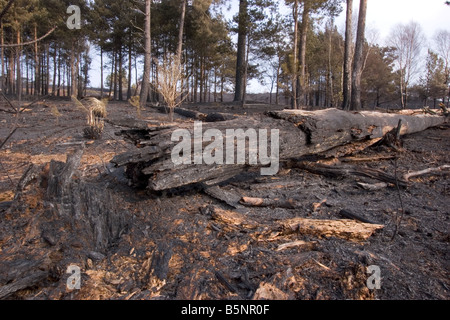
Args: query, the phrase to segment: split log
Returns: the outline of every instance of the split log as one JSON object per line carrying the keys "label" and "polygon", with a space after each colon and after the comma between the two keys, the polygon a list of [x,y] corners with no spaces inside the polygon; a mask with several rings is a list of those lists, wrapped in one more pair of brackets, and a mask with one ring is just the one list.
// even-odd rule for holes
{"label": "split log", "polygon": [[299,218],[293,218],[279,222],[280,225],[283,232],[288,234],[293,233],[322,237],[335,237],[355,242],[367,240],[375,231],[384,228],[384,225],[366,223],[356,222],[358,221],[344,219],[340,220],[323,220]]}
{"label": "split log", "polygon": [[[265,166],[259,161],[251,162],[248,155],[250,142],[246,140],[245,147],[239,147],[247,152],[245,162],[226,163],[227,143],[235,148],[229,151],[235,155],[238,148],[234,135],[227,135],[227,130],[255,130],[257,135],[266,132],[270,138],[271,130],[279,130],[279,150],[277,159],[272,161],[281,161],[318,153],[331,152],[333,148],[361,142],[364,146],[373,144],[373,140],[379,140],[388,132],[397,126],[398,122],[402,121],[400,134],[409,134],[445,123],[445,117],[432,115],[419,115],[385,114],[367,111],[354,113],[335,109],[317,111],[290,110],[269,112],[265,115],[237,118],[232,120],[210,123],[202,123],[200,137],[206,130],[213,129],[222,134],[223,159],[207,165],[203,162],[194,161],[196,157],[204,155],[206,146],[218,152],[218,144],[211,147],[212,139],[201,139],[201,151],[191,148],[191,155],[182,153],[189,161],[183,164],[175,164],[172,158],[172,151],[181,141],[172,141],[173,132],[182,128],[193,139],[195,131],[193,123],[184,123],[170,126],[121,131],[117,134],[134,143],[136,147],[145,149],[116,156],[112,161],[116,166],[130,166],[132,183],[137,186],[145,185],[152,190],[164,190],[201,182],[212,184],[224,181],[253,167],[257,168]],[[269,156],[274,141],[269,138],[267,152]],[[261,156],[261,150],[256,150],[257,158]]]}
{"label": "split log", "polygon": [[360,176],[369,178],[381,181],[392,184],[397,184],[402,187],[407,187],[408,185],[407,181],[396,179],[395,176],[391,176],[380,170],[364,167],[359,168],[359,167],[339,165],[330,166],[316,163],[308,162],[300,162],[292,164],[292,166],[298,168],[306,170],[313,173],[322,175],[330,177],[346,177],[350,175],[356,176]]}

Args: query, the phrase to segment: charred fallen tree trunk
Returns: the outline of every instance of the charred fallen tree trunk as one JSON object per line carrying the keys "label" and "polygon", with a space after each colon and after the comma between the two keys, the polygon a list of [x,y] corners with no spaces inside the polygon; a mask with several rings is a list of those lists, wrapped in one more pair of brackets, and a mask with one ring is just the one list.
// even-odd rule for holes
{"label": "charred fallen tree trunk", "polygon": [[335,109],[329,109],[318,111],[289,110],[268,112],[264,115],[249,117],[239,117],[232,120],[210,123],[197,122],[193,123],[184,123],[171,126],[142,128],[134,130],[124,130],[118,133],[127,140],[133,142],[138,149],[118,155],[111,161],[118,167],[125,165],[127,174],[133,185],[147,187],[152,190],[164,190],[201,182],[208,184],[214,184],[228,179],[251,168],[261,168],[261,174],[277,174],[279,162],[313,154],[333,154],[335,148],[363,142],[365,147],[369,146],[383,138],[385,134],[397,127],[400,119],[402,124],[400,135],[410,134],[445,123],[445,117],[425,114],[416,115],[398,114],[390,114],[375,112],[348,112]]}

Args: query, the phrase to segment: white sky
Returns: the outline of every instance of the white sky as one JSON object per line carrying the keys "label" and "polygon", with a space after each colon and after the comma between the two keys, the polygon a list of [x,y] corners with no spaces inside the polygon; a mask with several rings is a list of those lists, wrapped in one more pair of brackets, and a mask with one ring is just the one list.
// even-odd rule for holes
{"label": "white sky", "polygon": [[[367,30],[378,30],[378,38],[377,42],[381,45],[385,45],[385,42],[393,27],[399,23],[404,24],[414,21],[420,24],[428,41],[428,47],[432,48],[434,44],[432,40],[435,32],[442,29],[450,31],[450,7],[444,4],[445,0],[368,0],[367,19]],[[99,64],[99,58],[94,56],[93,67],[91,74],[91,85],[95,87],[100,87]],[[345,14],[345,3],[343,3],[343,10],[340,16],[335,20],[339,30],[344,30]],[[231,11],[224,14],[228,18],[238,11],[239,4],[239,0],[230,0]],[[263,90],[260,85],[252,81],[249,91],[258,91]],[[359,0],[354,0],[354,7],[353,11],[357,14],[359,9]],[[279,0],[280,4],[284,4],[284,0]],[[105,70],[105,79],[108,72],[108,70]],[[424,48],[425,53],[427,48]]]}
{"label": "white sky", "polygon": [[[422,0],[368,0],[367,19],[367,27],[378,30],[380,34],[380,44],[384,45],[384,42],[389,35],[393,27],[399,23],[404,24],[414,21],[421,25],[424,33],[430,44],[436,31],[441,29],[450,30],[450,6],[445,5],[443,0],[430,0],[426,1]],[[359,0],[354,0],[354,12],[358,13],[359,4]],[[345,10],[339,20],[343,22],[345,18]]]}

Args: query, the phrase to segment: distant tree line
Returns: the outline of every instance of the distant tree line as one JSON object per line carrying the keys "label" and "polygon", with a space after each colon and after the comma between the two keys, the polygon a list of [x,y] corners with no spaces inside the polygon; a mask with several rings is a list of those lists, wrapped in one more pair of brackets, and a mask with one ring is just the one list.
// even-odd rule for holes
{"label": "distant tree line", "polygon": [[[412,99],[420,99],[424,105],[449,104],[450,63],[450,30],[439,30],[427,46],[419,24],[413,22],[394,28],[385,47],[379,45],[373,31],[365,27],[365,0],[360,0],[360,11],[353,14],[353,0],[162,0],[0,0],[1,89],[4,93],[18,97],[48,95],[81,97],[88,94],[93,53],[98,53],[100,62],[101,96],[121,101],[140,95],[143,102],[160,100],[159,81],[167,57],[171,54],[178,59],[182,75],[176,84],[181,93],[178,99],[195,102],[221,102],[226,94],[233,94],[235,101],[245,104],[250,80],[258,80],[269,92],[269,104],[288,104],[293,108],[315,108],[334,107],[348,109],[370,108],[397,105],[405,109]],[[81,8],[81,28],[71,30],[65,25],[69,16],[67,9],[71,4]],[[225,18],[226,9],[232,2],[239,5],[239,11],[231,21]],[[347,19],[345,29],[340,31],[334,20],[345,8]],[[281,3],[291,11],[287,14],[279,8]]]}

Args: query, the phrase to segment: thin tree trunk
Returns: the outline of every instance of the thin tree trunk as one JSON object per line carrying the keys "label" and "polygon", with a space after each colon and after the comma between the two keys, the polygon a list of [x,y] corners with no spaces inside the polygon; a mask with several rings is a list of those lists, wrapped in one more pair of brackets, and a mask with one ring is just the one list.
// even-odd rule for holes
{"label": "thin tree trunk", "polygon": [[60,97],[61,89],[61,48],[59,48],[58,53],[58,81],[57,96]]}
{"label": "thin tree trunk", "polygon": [[2,92],[4,91],[5,69],[5,58],[3,44],[4,46],[4,31],[3,26],[0,21],[1,37],[1,59],[1,81],[0,88],[2,91]]}
{"label": "thin tree trunk", "polygon": [[245,107],[246,102],[247,98],[247,84],[249,59],[250,43],[250,37],[251,36],[247,35],[247,39],[246,54],[245,62],[244,79],[243,93],[242,102],[242,107]]}
{"label": "thin tree trunk", "polygon": [[70,59],[70,68],[71,86],[70,95],[73,96],[77,97],[77,79],[76,62],[76,58],[75,45],[73,41],[72,43],[72,47]]}
{"label": "thin tree trunk", "polygon": [[[22,50],[21,46],[20,46],[16,48],[16,55],[17,71],[16,69],[17,75],[17,86],[16,84],[17,92],[17,96],[19,103],[22,99],[22,83],[21,64],[21,50]],[[17,44],[20,45],[21,41],[20,27],[17,31]]]}
{"label": "thin tree trunk", "polygon": [[53,64],[53,73],[52,90],[52,95],[55,96],[56,86],[57,67],[57,56],[58,48],[56,42],[54,46]]}
{"label": "thin tree trunk", "polygon": [[365,39],[365,28],[366,20],[367,4],[367,0],[360,0],[360,7],[358,21],[357,40],[356,38],[355,54],[353,64],[352,82],[351,99],[350,110],[354,110],[353,111],[361,109],[361,77],[363,65],[363,50]]}
{"label": "thin tree trunk", "polygon": [[144,71],[142,83],[142,89],[140,97],[140,108],[144,107],[147,101],[148,96],[150,87],[151,63],[151,0],[146,0],[145,3],[145,50],[144,67]]}
{"label": "thin tree trunk", "polygon": [[329,34],[328,43],[328,72],[327,76],[328,80],[328,84],[327,88],[328,92],[328,96],[327,101],[330,108],[334,107],[333,86],[333,80],[332,65],[331,61],[332,57],[332,35],[334,23],[334,22],[333,18],[330,22]]}
{"label": "thin tree trunk", "polygon": [[131,93],[132,87],[131,89],[132,77],[132,39],[130,39],[129,49],[128,56],[128,83],[127,96],[127,100],[131,99],[132,91]]}
{"label": "thin tree trunk", "polygon": [[181,16],[179,26],[178,44],[177,51],[177,59],[181,67],[182,52],[183,38],[184,30],[185,18],[186,10],[187,0],[182,0]]}
{"label": "thin tree trunk", "polygon": [[104,87],[104,73],[103,66],[103,48],[104,47],[100,46],[100,56],[101,64],[100,68],[101,76],[101,99],[103,99]]}
{"label": "thin tree trunk", "polygon": [[118,98],[118,89],[117,85],[118,71],[118,63],[117,52],[114,52],[114,59],[115,63],[114,64],[113,81],[113,90],[114,100],[116,101]]}
{"label": "thin tree trunk", "polygon": [[46,47],[46,76],[45,91],[45,95],[47,95],[49,94],[50,80],[50,44],[47,44]]}
{"label": "thin tree trunk", "polygon": [[236,76],[235,95],[234,100],[235,102],[242,101],[243,97],[244,85],[244,74],[246,55],[246,43],[248,31],[247,29],[248,19],[248,14],[247,10],[248,6],[247,0],[240,0],[239,13],[238,41],[237,53],[236,72]]}
{"label": "thin tree trunk", "polygon": [[279,105],[279,81],[281,66],[281,57],[279,54],[278,59],[277,75],[276,82],[276,89],[275,104],[278,105]]}
{"label": "thin tree trunk", "polygon": [[34,41],[36,41],[34,44],[35,64],[35,78],[34,93],[36,96],[39,95],[40,91],[40,65],[39,52],[39,48],[37,40],[37,25],[35,25],[34,28]]}
{"label": "thin tree trunk", "polygon": [[346,24],[345,39],[344,65],[343,90],[343,96],[342,109],[347,110],[350,108],[351,92],[351,83],[352,83],[351,79],[352,71],[351,73],[352,58],[351,54],[352,48],[352,14],[353,0],[347,0]]}
{"label": "thin tree trunk", "polygon": [[114,59],[115,54],[113,51],[111,58],[111,69],[109,83],[109,91],[108,96],[111,100],[113,89],[113,79],[115,59],[115,57]]}
{"label": "thin tree trunk", "polygon": [[123,101],[123,61],[123,52],[122,45],[119,50],[119,77],[118,82],[119,92],[118,97],[119,95],[119,101]]}
{"label": "thin tree trunk", "polygon": [[298,109],[297,100],[297,92],[298,70],[298,0],[295,0],[293,8],[294,28],[294,42],[293,46],[294,51],[293,56],[294,59],[293,64],[292,89],[292,108],[294,109]]}

